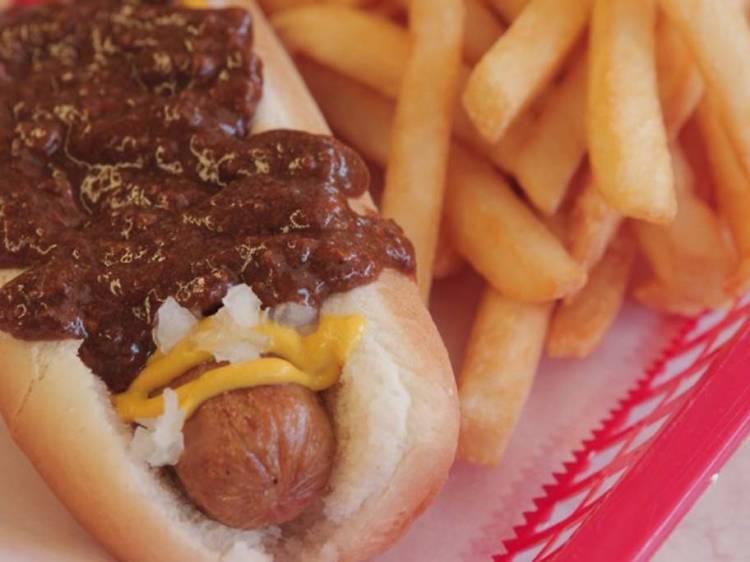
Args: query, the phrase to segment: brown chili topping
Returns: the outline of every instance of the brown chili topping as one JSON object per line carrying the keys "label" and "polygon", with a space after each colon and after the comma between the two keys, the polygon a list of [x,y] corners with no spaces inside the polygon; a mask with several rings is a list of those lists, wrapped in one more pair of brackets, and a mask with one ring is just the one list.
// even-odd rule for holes
{"label": "brown chili topping", "polygon": [[363,194],[370,183],[365,165],[353,151],[331,138],[290,131],[274,131],[249,137],[252,117],[262,92],[261,63],[253,53],[250,15],[238,9],[194,11],[156,1],[68,0],[33,8],[13,8],[0,15],[0,268],[31,268],[0,290],[0,330],[28,340],[82,338],[80,357],[117,393],[127,387],[154,349],[151,333],[157,308],[169,295],[202,316],[216,311],[229,286],[247,282],[267,307],[290,300],[317,306],[329,295],[373,281],[385,266],[413,273],[413,249],[397,226],[374,215],[360,215],[351,210],[347,199]]}

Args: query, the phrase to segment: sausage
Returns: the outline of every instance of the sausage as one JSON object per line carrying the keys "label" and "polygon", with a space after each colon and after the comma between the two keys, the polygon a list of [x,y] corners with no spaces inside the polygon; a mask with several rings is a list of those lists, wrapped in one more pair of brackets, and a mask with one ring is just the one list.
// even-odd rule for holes
{"label": "sausage", "polygon": [[329,480],[335,451],[335,440],[329,417],[316,394],[298,385],[276,385],[237,390],[218,396],[204,403],[187,421],[184,428],[185,449],[174,470],[186,493],[201,510],[217,521],[234,528],[251,529],[284,523],[293,519],[323,493]]}

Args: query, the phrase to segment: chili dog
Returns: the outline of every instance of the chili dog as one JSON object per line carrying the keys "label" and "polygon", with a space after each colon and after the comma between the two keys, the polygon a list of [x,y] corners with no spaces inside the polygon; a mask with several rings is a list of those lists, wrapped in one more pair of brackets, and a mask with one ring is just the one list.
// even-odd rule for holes
{"label": "chili dog", "polygon": [[415,288],[413,250],[397,226],[376,216],[367,192],[368,171],[354,151],[327,136],[329,130],[254,2],[241,2],[244,9],[193,10],[156,1],[64,0],[33,8],[14,8],[0,14],[0,215],[3,236],[0,263],[0,410],[15,440],[73,515],[120,560],[203,561],[362,560],[392,545],[443,484],[455,452],[458,422],[455,389],[447,355]]}

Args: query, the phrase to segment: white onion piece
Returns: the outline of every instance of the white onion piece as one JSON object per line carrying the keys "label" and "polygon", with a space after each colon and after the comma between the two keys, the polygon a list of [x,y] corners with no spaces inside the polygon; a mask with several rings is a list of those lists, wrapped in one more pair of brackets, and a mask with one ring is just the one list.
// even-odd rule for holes
{"label": "white onion piece", "polygon": [[272,317],[275,322],[289,327],[298,328],[306,326],[315,323],[318,316],[318,312],[315,308],[294,302],[284,303],[274,308],[272,312]]}
{"label": "white onion piece", "polygon": [[224,306],[215,315],[212,324],[212,329],[208,332],[197,333],[193,338],[198,348],[210,352],[218,362],[240,363],[258,359],[266,350],[268,346],[268,338],[256,332],[253,328],[267,320],[267,313],[261,310],[261,302],[248,285],[238,285],[231,288],[223,300]]}
{"label": "white onion piece", "polygon": [[153,332],[153,338],[160,352],[165,353],[169,352],[178,342],[185,338],[198,321],[192,313],[187,309],[178,304],[174,298],[169,297],[161,306],[157,312],[156,319],[156,326]]}
{"label": "white onion piece", "polygon": [[[211,331],[202,331],[191,336],[198,349],[204,350],[212,354],[217,361],[235,364],[255,360],[261,357],[268,349],[268,338],[256,332],[253,328],[271,319],[276,322],[302,331],[314,325],[319,317],[317,309],[302,304],[290,302],[279,305],[270,312],[262,310],[261,301],[248,285],[242,284],[230,288],[223,300],[223,306],[213,318]],[[197,322],[190,311],[180,306],[171,296],[166,300],[157,313],[157,325],[154,331],[154,338],[161,352],[166,353],[187,336]]]}
{"label": "white onion piece", "polygon": [[243,327],[234,322],[234,316],[225,309],[222,309],[215,315],[211,330],[197,334],[192,337],[198,348],[210,352],[217,361],[235,363],[251,361],[259,358],[264,353],[268,346],[268,340],[266,336],[258,333],[250,327]]}
{"label": "white onion piece", "polygon": [[223,300],[224,310],[228,312],[235,324],[243,328],[249,328],[258,324],[264,316],[261,310],[261,300],[256,296],[251,287],[245,284],[241,284],[230,288]]}
{"label": "white onion piece", "polygon": [[141,419],[137,420],[138,426],[129,445],[129,452],[134,458],[155,468],[170,465],[176,465],[184,449],[184,437],[182,431],[185,419],[185,414],[180,408],[177,393],[167,387],[164,391],[164,412],[158,418]]}

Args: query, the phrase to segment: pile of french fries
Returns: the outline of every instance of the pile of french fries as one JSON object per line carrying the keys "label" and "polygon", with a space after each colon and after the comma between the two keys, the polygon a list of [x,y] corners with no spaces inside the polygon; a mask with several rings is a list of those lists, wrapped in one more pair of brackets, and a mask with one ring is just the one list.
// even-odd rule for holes
{"label": "pile of french fries", "polygon": [[382,211],[399,222],[416,245],[419,287],[427,300],[432,279],[447,277],[469,266],[486,279],[486,288],[474,324],[459,381],[462,412],[461,457],[482,464],[498,464],[529,391],[543,351],[554,357],[586,357],[597,347],[629,294],[644,304],[669,313],[692,314],[730,302],[750,285],[750,31],[745,0],[264,0],[263,4],[335,133],[386,171]]}

